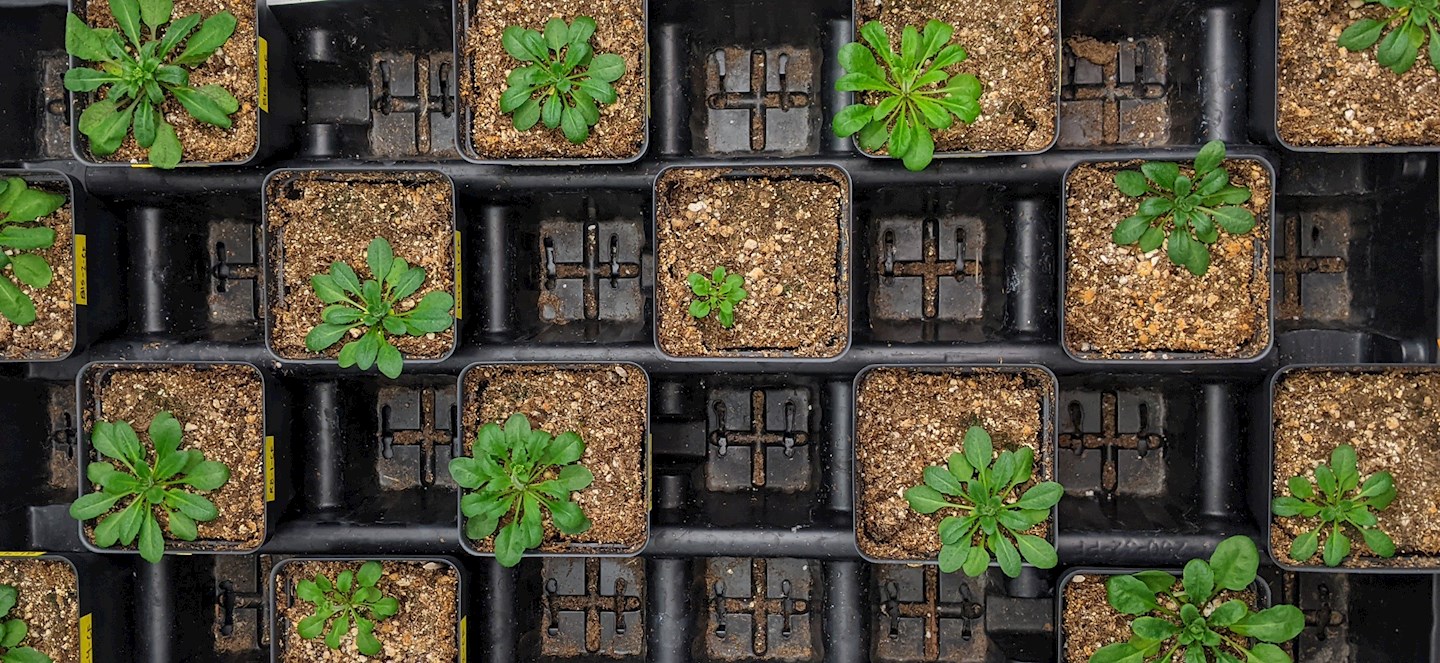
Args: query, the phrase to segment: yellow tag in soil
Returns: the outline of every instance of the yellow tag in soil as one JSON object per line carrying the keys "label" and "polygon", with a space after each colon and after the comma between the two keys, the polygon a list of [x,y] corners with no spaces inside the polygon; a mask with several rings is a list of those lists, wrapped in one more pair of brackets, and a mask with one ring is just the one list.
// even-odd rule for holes
{"label": "yellow tag in soil", "polygon": [[468,661],[467,653],[468,637],[468,631],[467,626],[468,616],[462,616],[460,621],[459,642],[459,661]]}
{"label": "yellow tag in soil", "polygon": [[258,104],[261,111],[269,113],[269,86],[268,63],[268,41],[263,38],[258,38],[258,68],[259,72],[258,91]]}
{"label": "yellow tag in soil", "polygon": [[32,558],[46,555],[47,553],[43,551],[0,551],[0,558]]}
{"label": "yellow tag in soil", "polygon": [[81,663],[93,663],[94,659],[92,628],[92,614],[85,614],[79,619],[80,639],[80,659]]}
{"label": "yellow tag in soil", "polygon": [[457,320],[462,319],[462,281],[461,238],[461,233],[457,230],[454,234],[453,260],[455,265],[455,281],[454,288],[455,310],[455,317]]}
{"label": "yellow tag in soil", "polygon": [[265,498],[267,502],[274,502],[276,495],[274,452],[274,447],[275,441],[274,436],[268,436],[265,438],[264,461],[265,483]]}
{"label": "yellow tag in soil", "polygon": [[73,259],[75,284],[75,304],[80,305],[88,305],[88,270],[87,235],[77,233],[74,237],[74,255]]}

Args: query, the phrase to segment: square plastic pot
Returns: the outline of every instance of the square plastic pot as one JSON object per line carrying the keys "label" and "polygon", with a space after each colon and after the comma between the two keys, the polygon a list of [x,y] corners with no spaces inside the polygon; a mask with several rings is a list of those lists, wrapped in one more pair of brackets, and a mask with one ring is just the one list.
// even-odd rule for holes
{"label": "square plastic pot", "polygon": [[[264,519],[266,540],[273,534],[294,491],[290,480],[288,447],[283,436],[288,429],[289,397],[274,378],[250,363],[230,361],[96,361],[85,364],[77,377],[76,411],[77,451],[79,497],[92,492],[92,485],[86,478],[87,463],[99,460],[99,455],[91,446],[86,414],[98,420],[99,398],[96,387],[109,371],[120,369],[160,370],[176,367],[244,366],[252,369],[261,381],[263,393],[263,439],[256,441],[262,450],[265,505]],[[167,542],[165,555],[198,553],[221,555],[244,555],[256,552],[264,542],[247,548],[227,542],[196,540],[176,549],[173,542]],[[136,547],[99,548],[86,533],[86,524],[93,521],[77,521],[79,540],[87,551],[104,554],[139,555]]]}

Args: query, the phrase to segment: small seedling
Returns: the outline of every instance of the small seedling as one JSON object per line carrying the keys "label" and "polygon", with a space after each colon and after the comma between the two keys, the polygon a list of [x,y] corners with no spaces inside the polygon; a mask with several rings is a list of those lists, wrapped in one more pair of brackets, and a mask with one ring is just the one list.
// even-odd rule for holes
{"label": "small seedling", "polygon": [[[89,138],[91,152],[102,157],[115,153],[132,129],[137,145],[148,150],[149,164],[162,169],[174,168],[181,161],[183,149],[173,126],[163,117],[167,98],[173,98],[196,120],[228,130],[233,125],[229,116],[239,110],[239,102],[222,86],[211,84],[190,86],[189,69],[203,64],[230,39],[238,23],[234,15],[223,11],[202,21],[200,14],[191,14],[172,22],[173,0],[109,0],[108,5],[121,30],[89,27],[75,14],[66,14],[65,48],[73,57],[99,64],[98,68],[76,67],[65,72],[64,87],[73,92],[92,92],[105,88],[106,94],[89,102],[78,121],[79,130]],[[184,49],[171,56],[184,41]]]}
{"label": "small seedling", "polygon": [[734,309],[737,304],[747,298],[748,294],[744,287],[744,277],[738,274],[727,274],[724,266],[717,266],[709,279],[699,273],[689,273],[687,280],[695,297],[688,309],[689,315],[697,319],[702,319],[714,313],[723,328],[731,328],[734,324]]}
{"label": "small seedling", "polygon": [[356,632],[355,641],[358,650],[367,657],[381,653],[382,646],[373,633],[376,623],[397,614],[399,606],[396,598],[384,596],[376,586],[382,575],[382,565],[374,560],[362,565],[358,572],[347,570],[340,572],[333,583],[323,574],[298,582],[295,589],[297,597],[315,605],[315,613],[300,620],[296,632],[304,639],[314,639],[325,633],[324,642],[331,649],[339,649],[345,636],[350,632],[353,625]]}
{"label": "small seedling", "polygon": [[[102,455],[119,463],[124,469],[117,469],[113,462],[97,461],[89,463],[86,474],[89,481],[100,486],[102,491],[85,494],[73,503],[68,511],[74,519],[86,521],[103,516],[94,531],[94,542],[98,547],[107,548],[117,544],[132,545],[138,537],[140,554],[147,562],[158,563],[164,551],[161,526],[155,514],[161,512],[165,514],[170,534],[183,541],[195,541],[198,535],[196,523],[215,519],[219,515],[216,506],[208,499],[190,490],[202,492],[216,490],[228,482],[231,470],[223,463],[206,460],[199,449],[179,449],[182,435],[181,424],[169,412],[161,411],[152,420],[147,431],[154,450],[152,465],[136,433],[127,421],[97,422],[91,431],[91,446]],[[108,513],[126,497],[134,497],[125,508],[117,513]]]}
{"label": "small seedling", "polygon": [[1129,624],[1133,635],[1128,642],[1110,644],[1093,653],[1088,663],[1166,663],[1182,659],[1189,663],[1205,661],[1220,663],[1291,663],[1291,657],[1277,645],[1295,638],[1304,627],[1304,614],[1293,605],[1275,606],[1256,612],[1242,599],[1219,600],[1223,590],[1244,591],[1254,583],[1260,558],[1254,542],[1243,535],[1222,540],[1208,561],[1193,559],[1185,565],[1178,590],[1175,576],[1157,570],[1112,577],[1107,581],[1107,601],[1117,612],[1138,617]]}
{"label": "small seedling", "polygon": [[426,279],[426,271],[394,256],[388,240],[377,238],[367,248],[367,264],[372,277],[362,283],[353,268],[341,261],[333,262],[329,273],[313,275],[310,282],[316,295],[326,306],[322,313],[322,323],[306,334],[305,345],[310,352],[320,352],[332,346],[358,327],[362,332],[358,339],[345,343],[338,355],[338,364],[343,368],[358,366],[362,371],[377,366],[381,373],[393,379],[402,374],[403,360],[398,349],[389,342],[386,336],[421,336],[431,333],[440,333],[453,327],[454,298],[449,292],[430,292],[406,313],[397,312],[396,307],[419,289]]}
{"label": "small seedling", "polygon": [[1367,547],[1376,555],[1387,558],[1395,555],[1396,547],[1392,539],[1378,527],[1376,512],[1386,509],[1396,498],[1393,476],[1387,472],[1375,472],[1361,484],[1355,449],[1349,445],[1340,445],[1332,452],[1329,465],[1321,464],[1315,468],[1315,484],[1303,476],[1292,477],[1286,481],[1292,496],[1281,496],[1274,499],[1271,509],[1276,516],[1315,518],[1320,522],[1315,528],[1295,538],[1289,550],[1290,556],[1300,563],[1312,558],[1319,548],[1319,534],[1328,529],[1322,557],[1326,566],[1338,566],[1351,552],[1351,540],[1342,529],[1347,524],[1359,532]]}
{"label": "small seedling", "polygon": [[[41,226],[26,227],[18,224],[33,222],[53,213],[65,204],[66,196],[29,188],[24,180],[18,177],[12,177],[0,184],[0,248],[12,250],[13,256],[0,250],[0,314],[14,324],[22,326],[32,324],[36,319],[35,305],[31,297],[21,289],[16,282],[37,289],[47,287],[53,279],[51,266],[43,256],[26,252],[52,247],[57,236],[53,229]],[[9,272],[3,270],[8,266]]]}
{"label": "small seedling", "polygon": [[1250,199],[1251,193],[1248,188],[1230,185],[1230,173],[1220,166],[1227,155],[1222,141],[1212,141],[1204,146],[1195,159],[1193,176],[1182,175],[1178,164],[1167,162],[1148,162],[1141,165],[1140,171],[1123,170],[1115,174],[1116,187],[1127,197],[1143,198],[1136,214],[1120,222],[1112,234],[1113,243],[1123,246],[1137,245],[1142,252],[1151,252],[1167,242],[1167,254],[1173,264],[1187,268],[1195,276],[1203,276],[1209,269],[1211,258],[1208,246],[1218,241],[1220,229],[1237,236],[1250,232],[1256,225],[1255,215],[1241,205]]}
{"label": "small seedling", "polygon": [[1392,11],[1384,21],[1368,18],[1357,21],[1342,32],[1337,45],[1352,51],[1365,51],[1379,42],[1376,58],[1379,64],[1397,74],[1409,72],[1417,60],[1428,35],[1429,41],[1428,55],[1431,66],[1440,72],[1440,0],[1363,0],[1365,4],[1380,4]]}
{"label": "small seedling", "polygon": [[[968,55],[960,45],[949,43],[954,30],[952,26],[931,19],[921,33],[913,25],[902,28],[900,53],[894,52],[883,25],[872,20],[861,28],[860,35],[869,47],[858,43],[847,44],[839,51],[838,60],[847,73],[836,80],[836,90],[843,92],[874,92],[880,100],[874,105],[859,103],[846,107],[834,117],[833,130],[838,137],[847,137],[858,133],[858,142],[862,149],[873,152],[887,146],[890,155],[902,159],[905,167],[912,171],[923,170],[932,160],[935,146],[932,131],[950,128],[956,117],[967,124],[975,122],[980,113],[981,82],[972,74],[949,75],[945,70],[964,61]],[[876,60],[877,55],[884,64],[883,69]]]}
{"label": "small seedling", "polygon": [[49,656],[31,647],[17,647],[28,635],[28,626],[21,618],[6,619],[17,604],[18,600],[18,589],[10,585],[0,585],[0,663],[54,663]]}
{"label": "small seedling", "polygon": [[[548,511],[555,526],[562,533],[572,535],[583,533],[591,527],[591,522],[578,505],[571,501],[571,494],[589,487],[594,479],[592,472],[578,462],[586,446],[577,432],[565,432],[553,437],[543,430],[532,430],[527,416],[516,413],[503,426],[488,422],[478,431],[472,457],[460,457],[450,460],[449,471],[457,484],[470,491],[461,499],[461,509],[466,518],[465,535],[479,542],[500,530],[494,541],[495,556],[503,567],[512,567],[519,562],[525,550],[540,546],[543,536],[543,512]],[[508,523],[501,529],[501,521],[507,519]]]}
{"label": "small seedling", "polygon": [[[1001,451],[992,464],[993,447],[990,435],[980,426],[971,426],[965,434],[961,453],[951,453],[946,467],[932,466],[924,469],[924,485],[909,488],[904,494],[911,508],[920,514],[932,514],[944,509],[958,509],[963,515],[946,517],[939,523],[938,532],[942,544],[938,563],[943,573],[962,569],[967,576],[978,577],[988,568],[992,552],[1006,576],[1019,576],[1022,558],[1037,568],[1054,568],[1058,561],[1055,549],[1046,539],[1025,532],[1046,520],[1064,493],[1060,483],[1046,481],[1030,486],[1017,500],[1009,501],[1012,490],[1032,480],[1034,451],[1024,445],[1013,451]],[[961,498],[958,504],[948,500],[946,496]]]}
{"label": "small seedling", "polygon": [[500,112],[512,115],[513,126],[518,131],[527,131],[541,121],[550,130],[559,127],[570,142],[580,144],[587,139],[600,117],[599,106],[616,102],[617,94],[612,84],[626,74],[626,64],[621,56],[607,53],[595,54],[590,41],[596,29],[596,22],[588,16],[578,16],[567,26],[563,19],[553,18],[546,23],[543,32],[511,25],[502,32],[502,46],[515,59],[529,64],[514,69],[507,78],[507,88],[499,100]]}

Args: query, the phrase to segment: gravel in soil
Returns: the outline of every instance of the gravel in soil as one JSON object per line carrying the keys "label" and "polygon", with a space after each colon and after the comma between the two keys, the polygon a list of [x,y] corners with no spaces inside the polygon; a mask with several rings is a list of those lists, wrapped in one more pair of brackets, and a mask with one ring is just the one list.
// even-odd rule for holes
{"label": "gravel in soil", "polygon": [[[972,425],[982,425],[991,435],[996,452],[1028,446],[1035,450],[1034,480],[1015,489],[1015,499],[1036,482],[1054,479],[1053,426],[1047,419],[1047,405],[1053,406],[1054,379],[1040,370],[925,371],[882,367],[862,376],[856,399],[857,543],[862,553],[881,559],[924,560],[936,557],[941,547],[937,527],[947,512],[925,515],[912,511],[902,493],[909,488],[923,483],[924,467],[943,464],[951,453],[960,452],[965,431]],[[1048,521],[1028,532],[1043,537],[1048,536]]]}
{"label": "gravel in soil", "polygon": [[[1067,177],[1066,223],[1066,275],[1064,299],[1065,345],[1072,353],[1097,358],[1111,358],[1130,353],[1144,353],[1144,358],[1158,358],[1170,353],[1202,353],[1213,358],[1241,358],[1259,355],[1269,343],[1271,195],[1271,174],[1260,161],[1234,158],[1223,163],[1235,185],[1249,187],[1253,196],[1244,206],[1257,216],[1257,228],[1240,238],[1221,231],[1220,240],[1209,248],[1213,263],[1202,278],[1169,261],[1164,246],[1145,254],[1134,246],[1116,246],[1111,238],[1116,225],[1137,211],[1141,199],[1125,197],[1113,183],[1116,171],[1137,169],[1141,162],[1080,164]],[[1182,164],[1182,174],[1193,174],[1188,164]]]}
{"label": "gravel in soil", "polygon": [[[1125,615],[1113,609],[1108,602],[1105,583],[1111,575],[1080,575],[1073,576],[1064,589],[1062,624],[1064,643],[1064,663],[1088,663],[1091,655],[1101,648],[1112,643],[1128,641],[1133,636],[1130,626],[1133,616]],[[1225,590],[1212,600],[1211,605],[1218,605],[1233,598],[1243,600],[1254,608],[1256,597],[1252,590],[1237,592]],[[1181,663],[1184,657],[1177,653],[1171,660],[1175,663]],[[1181,573],[1170,571],[1178,579]]]}
{"label": "gravel in soil", "polygon": [[[1346,530],[1352,541],[1352,554],[1341,566],[1356,568],[1418,568],[1440,566],[1440,461],[1440,410],[1436,407],[1440,394],[1440,373],[1421,370],[1395,370],[1367,373],[1314,369],[1285,374],[1277,383],[1274,398],[1274,495],[1290,495],[1285,481],[1294,476],[1304,476],[1314,482],[1314,467],[1328,462],[1331,451],[1342,443],[1355,447],[1362,479],[1380,470],[1392,473],[1398,496],[1388,508],[1377,513],[1378,527],[1392,537],[1398,550],[1394,559],[1376,558],[1356,531]],[[1324,566],[1318,555],[1305,563],[1290,558],[1288,550],[1295,537],[1319,524],[1315,518],[1274,518],[1270,534],[1274,554],[1282,563]],[[1322,546],[1328,533],[1322,533]]]}
{"label": "gravel in soil", "polygon": [[[647,540],[648,516],[646,427],[648,419],[649,380],[639,367],[620,364],[575,365],[483,365],[469,370],[465,376],[463,423],[465,454],[472,454],[475,436],[483,422],[502,423],[515,413],[525,414],[533,427],[556,435],[570,430],[579,434],[586,445],[580,461],[596,477],[590,487],[571,496],[593,523],[591,528],[582,534],[566,535],[554,528],[547,515],[540,551],[626,553],[639,551]],[[481,551],[493,551],[492,537],[473,543]]]}
{"label": "gravel in soil", "polygon": [[[644,0],[471,0],[464,4],[474,7],[462,46],[460,101],[472,114],[470,139],[476,156],[482,159],[571,158],[619,160],[640,156],[645,144],[647,109],[645,54],[647,48]],[[558,16],[570,24],[576,16],[590,16],[598,24],[591,43],[595,53],[613,53],[625,59],[626,73],[613,83],[617,96],[616,103],[600,106],[600,121],[590,129],[590,138],[578,145],[569,142],[559,128],[549,129],[542,123],[522,133],[514,129],[512,115],[500,113],[499,101],[510,73],[524,64],[512,57],[502,47],[502,32],[511,25],[543,32],[545,22]]]}
{"label": "gravel in soil", "polygon": [[[396,598],[399,605],[397,614],[376,623],[374,634],[382,646],[382,652],[367,658],[356,648],[354,625],[339,649],[332,650],[325,645],[323,636],[312,640],[301,639],[295,629],[299,622],[314,613],[314,605],[296,598],[291,605],[283,598],[277,601],[277,631],[279,635],[279,660],[285,663],[455,663],[459,654],[458,633],[459,575],[451,565],[434,561],[382,561],[383,573],[376,586],[384,596]],[[345,570],[358,572],[364,561],[298,561],[286,564],[276,576],[275,597],[288,597],[293,585],[304,579],[312,579],[318,574],[325,574],[332,582]]]}
{"label": "gravel in soil", "polygon": [[[51,283],[47,287],[37,289],[16,280],[12,268],[5,268],[0,277],[8,279],[33,299],[36,311],[36,321],[26,326],[18,326],[0,315],[0,359],[27,360],[59,359],[69,354],[75,343],[75,329],[73,249],[73,202],[67,200],[66,204],[51,214],[32,223],[18,224],[27,227],[46,227],[55,231],[56,241],[50,248],[24,252],[43,257],[50,266],[53,274]],[[68,195],[68,187],[40,182],[26,182],[29,187]],[[4,249],[7,255],[16,255],[15,249]]]}
{"label": "gravel in soil", "polygon": [[1362,52],[1350,52],[1336,43],[1344,29],[1364,17],[1385,21],[1393,11],[1379,4],[1364,4],[1350,0],[1279,0],[1278,115],[1278,135],[1289,144],[1303,146],[1440,145],[1440,72],[1429,64],[1424,47],[1412,69],[1400,76],[1378,64],[1375,47]]}
{"label": "gravel in soil", "polygon": [[6,619],[23,619],[29,632],[19,645],[31,647],[47,655],[56,663],[80,663],[78,579],[73,568],[65,561],[36,559],[0,559],[0,584],[15,587],[18,593],[17,602]]}
{"label": "gravel in soil", "polygon": [[[410,297],[397,303],[396,310],[409,311],[429,292],[455,292],[453,184],[439,173],[421,171],[401,172],[284,172],[272,178],[267,191],[267,230],[269,234],[270,344],[276,354],[286,359],[336,358],[345,342],[364,335],[359,327],[350,336],[319,354],[305,348],[305,336],[322,321],[323,304],[311,289],[310,280],[315,274],[328,273],[334,260],[349,264],[362,280],[373,278],[365,261],[370,241],[381,236],[390,243],[395,257],[426,270],[425,283]],[[454,329],[422,336],[386,336],[406,359],[439,359],[454,347]]]}
{"label": "gravel in soil", "polygon": [[[989,0],[981,10],[963,0],[856,0],[856,26],[878,19],[884,26],[897,50],[904,25],[913,25],[920,29],[930,20],[938,20],[956,27],[951,42],[960,44],[967,51],[968,59],[946,70],[949,74],[972,73],[982,81],[981,114],[974,124],[966,125],[957,119],[950,128],[935,133],[935,152],[981,152],[1044,151],[1056,138],[1058,71],[1058,13],[1056,0]],[[867,95],[861,100],[871,103]]]}
{"label": "gravel in soil", "polygon": [[[682,357],[759,355],[763,356],[834,357],[845,351],[849,336],[849,184],[841,170],[820,168],[813,174],[771,168],[744,174],[722,168],[665,170],[656,185],[658,343],[664,352]],[[747,298],[736,305],[733,328],[722,328],[715,313],[698,321],[687,312],[695,297],[686,279],[691,272],[710,276],[717,266],[744,276]]]}
{"label": "gravel in soil", "polygon": [[[205,19],[227,10],[237,18],[237,26],[231,38],[204,63],[188,70],[190,85],[195,88],[210,84],[219,85],[231,93],[240,104],[238,111],[231,115],[232,127],[228,130],[201,122],[190,115],[177,100],[169,96],[161,109],[165,118],[175,129],[183,149],[182,162],[217,163],[247,160],[257,148],[259,115],[258,105],[259,89],[256,0],[174,0],[174,20],[199,12]],[[105,157],[90,157],[102,161],[148,163],[148,150],[139,146],[131,133],[115,154]],[[87,0],[83,16],[89,26],[114,28],[118,25],[110,12],[108,3],[101,0]],[[83,97],[78,97],[81,111],[87,104]]]}
{"label": "gravel in soil", "polygon": [[[224,463],[232,472],[229,481],[218,489],[199,494],[213,502],[220,513],[216,519],[197,523],[198,535],[196,543],[172,539],[165,530],[166,550],[241,550],[257,548],[265,539],[264,394],[261,377],[252,365],[218,365],[163,365],[136,367],[97,367],[93,392],[98,402],[101,421],[128,421],[139,436],[148,458],[153,463],[153,446],[147,431],[152,418],[161,411],[170,411],[183,428],[181,449],[199,449],[207,459]],[[87,403],[84,413],[86,430],[92,429],[97,416]],[[92,542],[96,520],[87,522],[86,535]],[[161,526],[168,524],[162,513],[156,513]],[[112,513],[129,504],[129,500],[123,500]],[[112,461],[117,469],[124,469],[118,462]]]}

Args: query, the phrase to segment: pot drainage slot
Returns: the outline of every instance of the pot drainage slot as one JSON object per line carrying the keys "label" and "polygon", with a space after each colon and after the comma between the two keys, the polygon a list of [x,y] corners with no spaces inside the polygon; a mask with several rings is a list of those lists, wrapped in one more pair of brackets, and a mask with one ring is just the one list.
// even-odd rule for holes
{"label": "pot drainage slot", "polygon": [[[1117,493],[1148,496],[1162,494],[1165,486],[1164,452],[1167,443],[1160,427],[1163,415],[1158,398],[1106,391],[1101,393],[1078,394],[1069,398],[1062,419],[1062,432],[1059,437],[1059,448],[1081,458],[1098,456],[1100,472],[1097,483],[1093,474],[1083,470],[1065,478],[1064,484],[1070,492],[1091,495],[1098,493],[1103,500],[1113,499]],[[1121,488],[1121,465],[1134,468],[1126,470],[1126,486]],[[1126,406],[1122,416],[1120,403],[1124,400]],[[1067,399],[1062,395],[1061,402],[1066,403]]]}
{"label": "pot drainage slot", "polygon": [[455,486],[447,471],[436,469],[448,466],[449,460],[459,455],[460,447],[455,431],[456,403],[453,388],[445,389],[428,386],[418,389],[398,386],[381,388],[377,402],[379,456],[376,463],[381,485],[384,490],[402,490],[419,487],[430,488],[438,482],[446,486]]}
{"label": "pot drainage slot", "polygon": [[986,239],[979,219],[959,217],[926,217],[919,223],[896,221],[881,222],[875,248],[877,284],[872,293],[873,316],[883,320],[967,320],[981,317],[984,299],[980,260]]}
{"label": "pot drainage slot", "polygon": [[627,322],[643,322],[645,300],[641,285],[641,253],[643,233],[638,224],[630,220],[598,221],[594,201],[587,200],[582,205],[583,217],[579,223],[564,219],[548,219],[541,224],[539,249],[541,293],[539,299],[539,316],[544,323],[563,325],[574,321]]}
{"label": "pot drainage slot", "polygon": [[257,226],[247,221],[221,218],[209,224],[210,269],[211,285],[208,297],[208,320],[211,325],[226,326],[255,324],[260,318],[258,308],[261,279],[259,274]]}
{"label": "pot drainage slot", "polygon": [[710,402],[708,416],[706,483],[709,491],[736,492],[764,488],[785,492],[809,491],[812,485],[811,440],[809,431],[810,393],[807,389],[759,389],[751,390],[717,389]]}
{"label": "pot drainage slot", "polygon": [[814,103],[811,92],[814,81],[814,57],[810,50],[785,47],[762,49],[728,47],[713,51],[705,60],[706,76],[706,152],[714,153],[776,152],[789,154],[813,152],[818,149],[818,104]]}
{"label": "pot drainage slot", "polygon": [[454,159],[459,157],[455,147],[455,107],[453,53],[447,51],[418,54],[389,52],[373,54],[370,81],[372,111],[368,139],[371,156],[392,159]]}
{"label": "pot drainage slot", "polygon": [[986,662],[989,643],[985,630],[985,597],[983,580],[970,579],[959,574],[941,574],[933,564],[918,569],[887,566],[875,567],[879,601],[878,608],[880,619],[875,620],[875,652],[877,660],[898,662],[963,661]]}
{"label": "pot drainage slot", "polygon": [[811,599],[813,583],[810,576],[811,562],[789,559],[762,559],[717,558],[707,560],[705,579],[708,590],[708,625],[705,643],[708,657],[715,660],[809,660],[819,655],[811,636]]}
{"label": "pot drainage slot", "polygon": [[1106,145],[1144,145],[1165,144],[1171,141],[1170,129],[1172,124],[1167,71],[1166,43],[1161,39],[1147,38],[1116,42],[1104,42],[1088,37],[1075,37],[1066,41],[1063,60],[1060,111],[1060,143],[1067,147],[1090,147]]}
{"label": "pot drainage slot", "polygon": [[248,555],[244,556],[214,556],[215,591],[215,648],[217,652],[248,652],[267,649],[266,618],[267,603],[263,584],[273,560],[267,555]]}
{"label": "pot drainage slot", "polygon": [[1351,233],[1351,211],[1342,207],[1287,214],[1284,221],[1283,240],[1274,259],[1274,270],[1279,278],[1280,294],[1277,298],[1277,317],[1283,319],[1344,320],[1350,317],[1351,296],[1347,274],[1348,264],[1346,259]]}
{"label": "pot drainage slot", "polygon": [[577,658],[598,655],[610,658],[637,657],[644,655],[645,619],[644,615],[645,573],[643,559],[614,559],[590,557],[581,559],[546,558],[543,563],[544,592],[541,598],[542,628],[542,655],[556,658]]}

